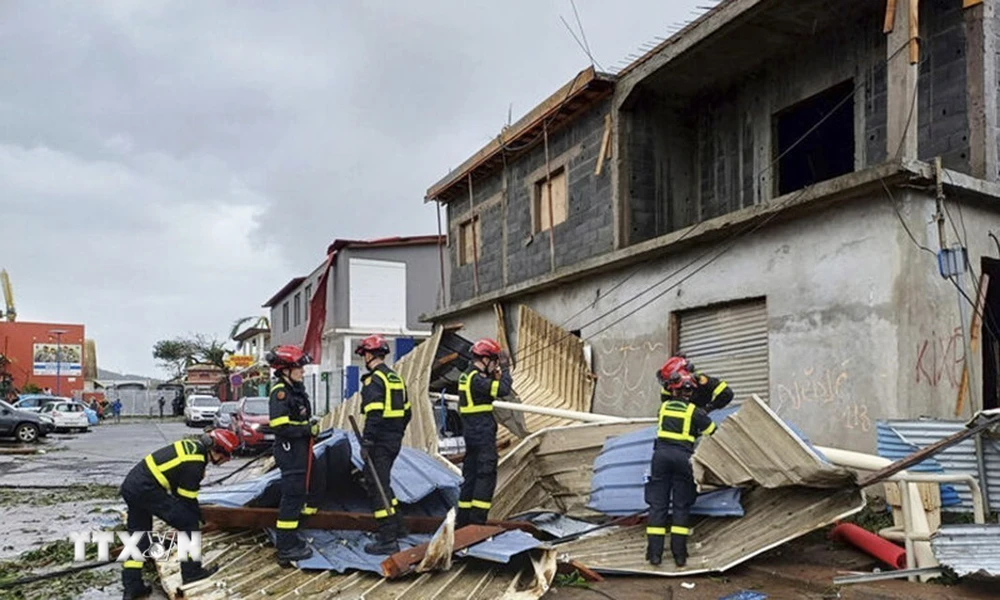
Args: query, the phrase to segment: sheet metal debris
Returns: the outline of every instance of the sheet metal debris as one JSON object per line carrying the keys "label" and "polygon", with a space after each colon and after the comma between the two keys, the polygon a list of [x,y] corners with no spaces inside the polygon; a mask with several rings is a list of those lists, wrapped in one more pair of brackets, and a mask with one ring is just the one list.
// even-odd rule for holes
{"label": "sheet metal debris", "polygon": [[702,476],[713,483],[727,485],[742,484],[751,486],[743,495],[744,518],[706,518],[694,524],[687,567],[679,570],[669,559],[656,568],[645,561],[646,538],[643,526],[623,528],[558,545],[559,552],[601,573],[643,573],[671,576],[726,570],[772,548],[860,511],[866,505],[862,493],[854,484],[854,474],[827,463],[755,396],[723,423],[715,434],[700,444],[693,458]]}
{"label": "sheet metal debris", "polygon": [[960,576],[975,574],[984,574],[1000,578],[1000,525],[987,524],[985,525],[944,525],[931,539],[931,547],[939,563],[948,567]]}
{"label": "sheet metal debris", "polygon": [[[647,509],[644,493],[650,467],[657,427],[651,426],[635,432],[609,439],[594,463],[589,508],[608,515],[619,516],[635,514]],[[693,514],[711,516],[743,516],[743,510],[740,504],[740,490],[736,488],[724,488],[699,495],[692,510]],[[739,407],[733,407],[711,413],[712,420],[719,424],[737,411]]]}
{"label": "sheet metal debris", "polygon": [[468,556],[497,563],[506,564],[516,555],[541,547],[542,543],[533,536],[518,529],[501,533],[485,541],[478,543],[458,552],[458,556]]}
{"label": "sheet metal debris", "polygon": [[[901,433],[889,423],[880,421],[876,423],[877,439],[877,454],[882,457],[894,461],[902,459],[921,449],[917,446],[905,440]],[[940,484],[941,502],[942,507],[958,506],[962,504],[962,499],[954,486],[950,484]],[[907,469],[911,472],[924,473],[945,473],[944,468],[935,458],[931,457]]]}

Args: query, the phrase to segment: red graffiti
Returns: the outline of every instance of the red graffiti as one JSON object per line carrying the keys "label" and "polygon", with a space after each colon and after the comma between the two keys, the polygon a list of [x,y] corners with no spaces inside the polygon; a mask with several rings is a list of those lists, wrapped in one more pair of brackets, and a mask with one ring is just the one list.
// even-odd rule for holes
{"label": "red graffiti", "polygon": [[961,382],[963,366],[965,361],[965,351],[962,339],[962,327],[953,329],[949,337],[940,337],[932,334],[932,337],[917,344],[917,358],[915,368],[916,383],[926,382],[930,387],[936,387],[945,379],[954,390],[958,388]]}

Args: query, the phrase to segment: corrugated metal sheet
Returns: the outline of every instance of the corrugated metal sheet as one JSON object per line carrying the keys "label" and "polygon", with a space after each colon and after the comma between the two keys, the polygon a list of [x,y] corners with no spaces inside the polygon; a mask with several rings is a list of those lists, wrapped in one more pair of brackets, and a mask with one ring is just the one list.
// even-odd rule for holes
{"label": "corrugated metal sheet", "polygon": [[687,355],[699,371],[723,378],[731,385],[738,401],[745,401],[754,393],[766,400],[769,394],[768,333],[766,304],[763,299],[718,307],[693,310],[679,313],[679,350]]}
{"label": "corrugated metal sheet", "polygon": [[[300,532],[314,552],[312,557],[297,563],[298,569],[332,571],[343,573],[352,570],[366,571],[378,575],[382,574],[381,563],[388,555],[374,555],[364,552],[364,546],[376,540],[374,534],[357,531],[331,530],[310,530]],[[412,534],[399,541],[402,549],[429,542],[432,536],[427,534]],[[269,530],[272,544],[275,540],[275,530]]]}
{"label": "corrugated metal sheet", "polygon": [[725,486],[733,487],[754,484],[769,488],[780,488],[790,486],[803,486],[819,488],[844,488],[855,484],[856,476],[853,472],[830,464],[812,448],[809,444],[756,396],[742,404],[741,408],[721,424],[717,433],[701,441],[692,458],[695,476],[700,485]]}
{"label": "corrugated metal sheet", "polygon": [[[550,322],[522,304],[519,311],[517,363],[512,373],[514,389],[521,401],[528,404],[590,413],[594,386],[594,379],[584,355],[584,342],[578,337]],[[537,414],[526,413],[523,418],[528,434],[550,427],[572,424],[572,420]],[[498,440],[518,440],[513,433],[504,428],[498,434]]]}
{"label": "corrugated metal sheet", "polygon": [[[607,440],[602,451],[594,462],[594,471],[588,508],[608,515],[619,516],[631,515],[646,509],[645,493],[645,483],[649,474],[656,432],[656,425]],[[692,508],[694,514],[712,516],[743,516],[743,510],[740,504],[740,489],[727,488],[700,494]],[[712,419],[718,424],[736,411],[739,407],[729,407],[711,414]]]}
{"label": "corrugated metal sheet", "polygon": [[1000,525],[991,524],[987,525],[944,525],[931,540],[933,552],[939,563],[948,567],[960,576],[982,573],[1000,577]]}
{"label": "corrugated metal sheet", "polygon": [[[924,419],[914,420],[891,420],[884,422],[895,431],[904,442],[923,448],[959,431],[965,427],[964,422]],[[935,458],[947,474],[971,474],[978,479],[979,475],[976,459],[974,440],[969,439],[944,450],[936,455]],[[986,464],[991,511],[1000,511],[1000,451],[995,440],[984,439],[984,455]],[[961,499],[960,507],[964,511],[972,511],[971,496],[966,486],[956,485],[955,489]]]}
{"label": "corrugated metal sheet", "polygon": [[498,481],[491,514],[491,518],[506,518],[512,515],[533,511],[555,512],[578,518],[596,517],[601,514],[587,508],[593,471],[593,463],[607,439],[649,426],[650,418],[626,422],[606,424],[580,424],[547,429],[531,435],[502,458],[498,466]]}
{"label": "corrugated metal sheet", "polygon": [[679,570],[669,559],[656,568],[645,561],[645,532],[642,526],[621,529],[559,545],[558,551],[596,570],[612,573],[644,573],[673,576],[725,570],[772,548],[859,511],[866,505],[863,494],[855,485],[855,476],[824,461],[759,399],[753,398],[722,423],[714,435],[700,442],[693,458],[699,483],[754,486],[743,494],[742,500],[745,516],[739,519],[707,518],[695,524],[689,547],[690,555],[687,567]]}
{"label": "corrugated metal sheet", "polygon": [[[320,573],[280,568],[275,561],[273,549],[262,532],[233,533],[217,532],[204,535],[203,547],[207,563],[221,566],[220,571],[208,579],[185,589],[185,598],[199,600],[221,600],[268,597],[275,600],[335,598],[377,600],[397,600],[401,598],[431,598],[447,600],[474,600],[539,598],[548,590],[555,573],[555,552],[533,551],[532,563],[518,569],[469,559],[454,565],[450,571],[427,573],[389,581],[375,574],[362,572],[339,575],[325,571]],[[161,561],[156,564],[163,585],[174,599],[180,582],[179,563],[175,561]]]}
{"label": "corrugated metal sheet", "polygon": [[[906,457],[920,449],[916,446],[903,441],[898,432],[884,422],[877,422],[877,452],[879,456],[895,461]],[[962,501],[954,486],[946,484],[940,484],[941,507],[955,506],[960,505]],[[944,469],[937,460],[932,457],[908,469],[913,472],[943,473]]]}
{"label": "corrugated metal sheet", "polygon": [[[438,459],[450,469],[457,469],[438,454],[438,435],[432,407],[426,392],[428,388],[431,369],[443,330],[438,326],[431,337],[419,345],[411,352],[396,362],[393,367],[403,379],[406,384],[412,412],[412,416],[403,441],[404,446],[418,449]],[[322,429],[335,428],[350,431],[350,424],[346,416],[353,414],[360,424],[363,423],[360,410],[360,394],[359,392],[324,416],[322,423]]]}
{"label": "corrugated metal sheet", "polygon": [[503,564],[507,564],[514,556],[542,546],[541,542],[528,533],[518,530],[507,531],[485,541],[462,550],[455,554],[460,557],[466,556]]}

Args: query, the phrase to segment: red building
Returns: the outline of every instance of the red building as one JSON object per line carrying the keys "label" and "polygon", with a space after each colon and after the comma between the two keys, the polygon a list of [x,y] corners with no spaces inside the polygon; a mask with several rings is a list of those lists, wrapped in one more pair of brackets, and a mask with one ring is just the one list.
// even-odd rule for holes
{"label": "red building", "polygon": [[85,345],[85,329],[83,325],[72,324],[18,322],[0,321],[0,353],[7,359],[5,368],[13,377],[15,387],[22,391],[26,384],[32,384],[42,389],[48,388],[62,396],[71,396],[74,391],[82,390],[84,386],[83,368]]}

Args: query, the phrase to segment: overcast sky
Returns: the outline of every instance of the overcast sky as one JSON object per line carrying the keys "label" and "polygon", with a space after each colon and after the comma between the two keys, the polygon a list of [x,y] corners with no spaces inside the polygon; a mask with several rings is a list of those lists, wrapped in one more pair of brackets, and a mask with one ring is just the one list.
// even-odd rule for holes
{"label": "overcast sky", "polygon": [[[428,187],[498,134],[512,104],[515,120],[590,63],[559,19],[575,23],[569,0],[332,1],[0,0],[0,265],[11,273],[20,320],[83,323],[96,343],[101,368],[160,376],[150,352],[155,340],[199,331],[224,336],[236,317],[261,313],[260,304],[293,276],[306,274],[319,264],[331,239],[436,233],[435,212],[421,200]],[[712,0],[576,0],[593,55],[609,72],[642,44],[667,33]]]}

